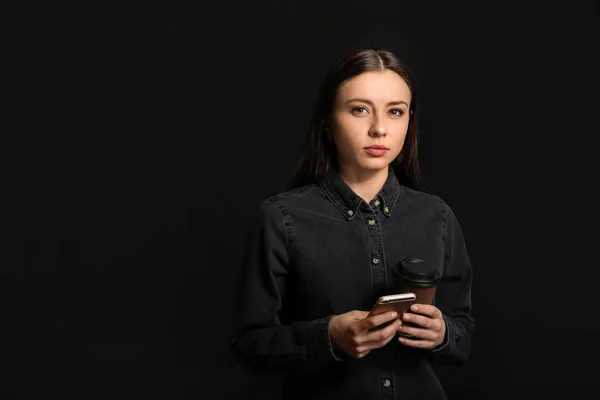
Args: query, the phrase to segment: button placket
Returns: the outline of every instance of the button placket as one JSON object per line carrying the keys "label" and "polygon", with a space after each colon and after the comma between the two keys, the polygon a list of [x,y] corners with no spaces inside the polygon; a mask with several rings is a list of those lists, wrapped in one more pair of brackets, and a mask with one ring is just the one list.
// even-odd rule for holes
{"label": "button placket", "polygon": [[[381,225],[382,222],[378,215],[384,202],[380,197],[377,197],[369,203],[365,202],[360,213],[366,226],[368,234],[369,246],[371,254],[370,261],[373,294],[378,296],[386,290],[387,286],[387,278]],[[375,207],[376,201],[379,201],[379,207]]]}

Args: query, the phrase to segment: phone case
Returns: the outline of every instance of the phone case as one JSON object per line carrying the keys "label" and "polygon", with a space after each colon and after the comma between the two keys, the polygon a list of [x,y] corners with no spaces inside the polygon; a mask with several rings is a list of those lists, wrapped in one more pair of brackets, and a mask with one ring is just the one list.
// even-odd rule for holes
{"label": "phone case", "polygon": [[403,313],[407,311],[411,304],[415,301],[416,297],[415,293],[405,293],[405,294],[382,296],[378,300],[372,308],[368,316],[370,316],[386,312],[396,311],[401,318]]}
{"label": "phone case", "polygon": [[378,305],[374,307],[369,314],[370,316],[386,312],[390,312],[395,311],[398,315],[398,316],[402,317],[403,313],[407,311],[413,301],[409,300],[407,301],[398,302],[382,305]]}
{"label": "phone case", "polygon": [[[403,313],[407,311],[410,305],[414,303],[416,296],[414,293],[406,293],[402,294],[385,296],[380,297],[370,311],[369,316],[391,311],[395,311],[401,319]],[[373,331],[384,328],[393,322],[395,320],[391,320],[368,330]]]}

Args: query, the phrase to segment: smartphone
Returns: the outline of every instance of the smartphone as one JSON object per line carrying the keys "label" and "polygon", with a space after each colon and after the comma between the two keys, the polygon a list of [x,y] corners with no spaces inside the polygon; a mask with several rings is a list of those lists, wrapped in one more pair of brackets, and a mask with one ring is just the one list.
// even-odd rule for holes
{"label": "smartphone", "polygon": [[[379,298],[373,306],[368,316],[371,316],[385,312],[395,311],[400,319],[405,311],[406,312],[410,306],[416,299],[416,293],[405,293],[403,294],[398,294],[382,296]],[[370,330],[373,330],[381,329],[393,322],[393,320],[391,320]]]}

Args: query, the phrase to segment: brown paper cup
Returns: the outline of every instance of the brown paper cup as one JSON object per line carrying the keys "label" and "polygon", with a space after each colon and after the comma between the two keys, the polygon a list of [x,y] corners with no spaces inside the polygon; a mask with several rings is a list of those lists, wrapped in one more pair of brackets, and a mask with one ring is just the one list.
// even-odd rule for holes
{"label": "brown paper cup", "polygon": [[[394,269],[394,293],[415,293],[416,297],[414,303],[421,304],[432,304],[433,300],[440,277],[437,271],[423,260],[415,258],[406,258],[399,263]],[[419,326],[403,321],[403,325],[417,327]],[[412,336],[399,332],[397,334],[407,337]]]}

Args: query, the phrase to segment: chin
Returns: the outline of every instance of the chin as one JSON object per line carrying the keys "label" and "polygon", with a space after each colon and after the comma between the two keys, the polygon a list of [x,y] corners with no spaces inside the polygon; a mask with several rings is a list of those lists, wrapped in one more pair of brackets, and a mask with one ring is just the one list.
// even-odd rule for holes
{"label": "chin", "polygon": [[369,171],[377,171],[385,169],[390,165],[390,161],[383,159],[373,159],[366,162],[363,162],[358,165],[363,169]]}

